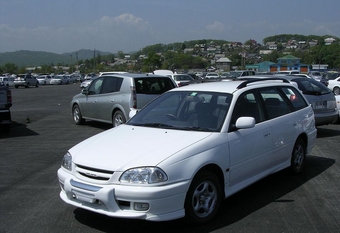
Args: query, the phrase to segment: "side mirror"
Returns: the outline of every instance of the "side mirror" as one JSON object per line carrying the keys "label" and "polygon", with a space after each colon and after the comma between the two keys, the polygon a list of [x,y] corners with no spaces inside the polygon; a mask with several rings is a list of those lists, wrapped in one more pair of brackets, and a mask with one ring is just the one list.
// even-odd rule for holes
{"label": "side mirror", "polygon": [[239,118],[238,118],[235,125],[237,129],[242,129],[253,128],[255,126],[255,122],[256,123],[254,118],[252,117],[241,117]]}
{"label": "side mirror", "polygon": [[85,88],[86,89],[82,89],[81,93],[85,95],[88,95],[88,90]]}

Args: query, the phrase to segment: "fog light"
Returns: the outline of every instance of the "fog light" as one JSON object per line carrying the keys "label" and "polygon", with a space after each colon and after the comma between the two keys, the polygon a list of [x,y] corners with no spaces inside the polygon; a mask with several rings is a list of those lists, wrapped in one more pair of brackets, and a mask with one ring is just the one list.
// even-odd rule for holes
{"label": "fog light", "polygon": [[149,209],[149,204],[147,203],[134,203],[134,210],[139,211],[145,211]]}

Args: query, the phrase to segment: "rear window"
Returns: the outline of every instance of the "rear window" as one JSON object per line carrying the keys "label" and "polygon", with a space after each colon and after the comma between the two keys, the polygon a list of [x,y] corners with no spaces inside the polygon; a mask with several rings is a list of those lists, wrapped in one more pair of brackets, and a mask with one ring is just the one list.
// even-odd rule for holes
{"label": "rear window", "polygon": [[136,93],[139,94],[161,94],[175,87],[171,79],[170,78],[162,77],[149,77],[147,78],[135,78]]}
{"label": "rear window", "polygon": [[304,78],[301,78],[297,79],[293,79],[292,81],[297,83],[298,84],[298,88],[304,93],[302,94],[313,95],[318,95],[327,94],[331,92],[325,85],[319,82],[312,79]]}

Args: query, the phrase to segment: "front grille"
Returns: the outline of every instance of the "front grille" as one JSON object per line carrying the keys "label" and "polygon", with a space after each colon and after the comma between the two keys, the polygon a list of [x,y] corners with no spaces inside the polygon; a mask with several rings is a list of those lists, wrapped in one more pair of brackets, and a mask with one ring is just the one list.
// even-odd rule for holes
{"label": "front grille", "polygon": [[76,164],[76,170],[78,173],[79,174],[85,177],[96,180],[107,181],[111,178],[114,173],[114,171],[110,171],[101,169],[93,168]]}

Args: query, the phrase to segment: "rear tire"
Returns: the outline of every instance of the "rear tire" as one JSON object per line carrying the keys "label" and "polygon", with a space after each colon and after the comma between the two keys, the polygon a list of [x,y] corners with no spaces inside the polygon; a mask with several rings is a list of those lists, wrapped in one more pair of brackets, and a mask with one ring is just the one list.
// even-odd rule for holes
{"label": "rear tire", "polygon": [[335,87],[333,88],[333,92],[335,95],[339,95],[340,93],[340,88],[339,87]]}
{"label": "rear tire", "polygon": [[302,139],[298,139],[295,144],[294,147],[292,154],[291,161],[291,170],[294,174],[298,174],[302,172],[304,168],[306,156],[306,146],[303,140]]}
{"label": "rear tire", "polygon": [[80,125],[84,123],[85,121],[82,117],[82,116],[79,106],[76,104],[75,104],[72,109],[72,113],[73,119],[76,125]]}
{"label": "rear tire", "polygon": [[218,178],[215,174],[209,171],[204,171],[197,174],[194,178],[187,193],[185,204],[185,210],[186,218],[190,224],[203,224],[209,221],[214,218],[218,211],[220,204],[222,200],[222,188],[221,183]]}
{"label": "rear tire", "polygon": [[116,127],[122,124],[125,124],[126,120],[124,114],[119,110],[118,110],[114,113],[113,118],[112,122],[114,128],[115,127]]}

